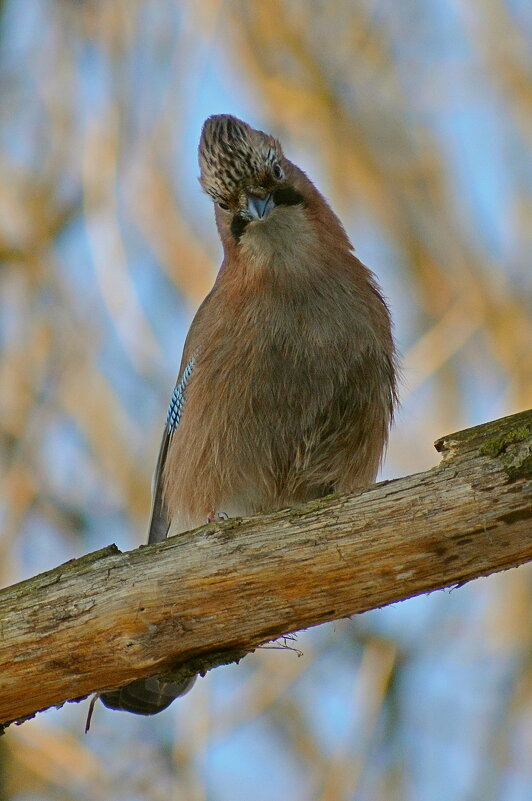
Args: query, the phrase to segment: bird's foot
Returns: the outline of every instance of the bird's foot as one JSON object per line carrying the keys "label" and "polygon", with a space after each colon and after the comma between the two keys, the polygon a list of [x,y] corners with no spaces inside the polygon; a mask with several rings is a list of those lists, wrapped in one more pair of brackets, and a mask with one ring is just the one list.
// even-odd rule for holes
{"label": "bird's foot", "polygon": [[222,522],[228,519],[228,515],[224,512],[215,512],[213,509],[209,514],[206,521],[207,523],[218,522]]}

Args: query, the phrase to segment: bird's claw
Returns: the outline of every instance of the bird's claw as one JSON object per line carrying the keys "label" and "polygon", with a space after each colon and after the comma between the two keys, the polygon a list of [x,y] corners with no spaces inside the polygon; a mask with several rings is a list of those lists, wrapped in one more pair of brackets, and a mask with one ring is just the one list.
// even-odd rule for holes
{"label": "bird's claw", "polygon": [[206,521],[207,523],[218,522],[222,522],[228,519],[228,515],[224,512],[215,512],[213,509],[209,514]]}

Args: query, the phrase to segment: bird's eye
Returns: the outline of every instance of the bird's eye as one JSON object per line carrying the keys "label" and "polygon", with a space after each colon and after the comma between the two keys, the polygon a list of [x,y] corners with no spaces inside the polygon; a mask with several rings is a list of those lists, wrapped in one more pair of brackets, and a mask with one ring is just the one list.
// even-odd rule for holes
{"label": "bird's eye", "polygon": [[222,202],[218,202],[218,204],[219,208],[225,211],[229,211],[229,207],[226,203]]}
{"label": "bird's eye", "polygon": [[283,171],[279,163],[275,162],[272,168],[272,169],[274,177],[279,180],[283,178]]}

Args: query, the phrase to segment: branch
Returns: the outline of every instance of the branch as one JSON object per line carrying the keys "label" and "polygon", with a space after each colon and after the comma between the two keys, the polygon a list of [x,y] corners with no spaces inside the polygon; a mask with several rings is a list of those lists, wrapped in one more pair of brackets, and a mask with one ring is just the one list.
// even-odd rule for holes
{"label": "branch", "polygon": [[237,660],[260,645],[289,632],[347,616],[518,565],[532,559],[532,410],[441,438],[435,446],[443,455],[440,465],[426,472],[379,484],[355,495],[333,496],[272,514],[211,524],[162,543],[122,553],[113,545],[1,591],[0,597],[0,720],[11,722],[32,716],[36,711],[181,666],[183,675]]}

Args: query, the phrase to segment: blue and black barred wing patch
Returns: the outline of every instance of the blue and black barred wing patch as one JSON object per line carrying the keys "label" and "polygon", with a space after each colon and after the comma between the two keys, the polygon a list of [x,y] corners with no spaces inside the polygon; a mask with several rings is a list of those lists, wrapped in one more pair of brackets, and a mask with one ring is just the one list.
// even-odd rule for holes
{"label": "blue and black barred wing patch", "polygon": [[186,387],[194,368],[195,360],[193,356],[188,361],[184,369],[181,379],[176,385],[170,403],[166,420],[166,425],[171,433],[175,431],[181,419],[184,405]]}
{"label": "blue and black barred wing patch", "polygon": [[149,528],[148,543],[160,542],[167,538],[170,522],[163,497],[162,476],[167,454],[172,435],[178,427],[183,411],[185,400],[186,387],[194,368],[195,360],[192,356],[188,361],[184,369],[180,380],[176,385],[170,403],[168,411],[153,482],[153,497],[151,518]]}

